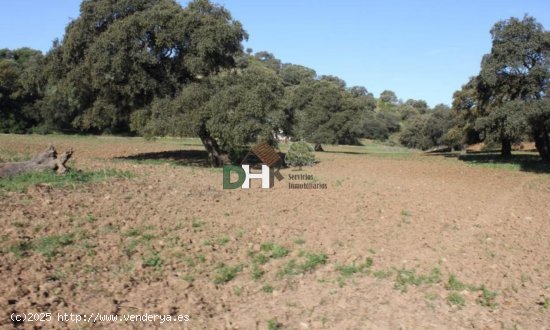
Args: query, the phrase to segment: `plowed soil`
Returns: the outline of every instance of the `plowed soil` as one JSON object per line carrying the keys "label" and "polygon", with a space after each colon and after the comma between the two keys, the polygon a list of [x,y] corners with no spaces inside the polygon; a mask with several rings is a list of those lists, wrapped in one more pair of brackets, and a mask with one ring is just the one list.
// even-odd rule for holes
{"label": "plowed soil", "polygon": [[[204,167],[202,149],[194,139],[147,141],[137,138],[0,135],[0,152],[4,154],[29,155],[43,150],[50,141],[61,151],[73,146],[76,152],[71,166],[79,170],[117,169],[135,173],[135,178],[113,178],[96,183],[59,188],[36,184],[25,192],[0,192],[0,328],[180,329],[318,329],[550,329],[550,175],[470,166],[457,160],[411,153],[373,153],[362,147],[328,147],[325,153],[315,153],[319,163],[301,170],[283,169],[284,181],[277,181],[272,189],[260,189],[258,184],[249,189],[222,190],[222,170]],[[189,322],[58,322],[57,313],[93,314],[150,314],[189,315]],[[288,189],[288,174],[310,174],[328,189]],[[53,321],[12,323],[11,313],[52,312]],[[53,237],[69,237],[46,250]]]}

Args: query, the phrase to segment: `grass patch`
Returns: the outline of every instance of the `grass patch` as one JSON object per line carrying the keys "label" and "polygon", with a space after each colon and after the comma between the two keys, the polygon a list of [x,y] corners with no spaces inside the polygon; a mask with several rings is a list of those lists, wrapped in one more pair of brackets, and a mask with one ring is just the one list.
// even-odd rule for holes
{"label": "grass patch", "polygon": [[408,217],[412,216],[412,213],[410,211],[406,210],[402,210],[401,213],[402,216],[404,217]]}
{"label": "grass patch", "polygon": [[304,256],[304,260],[302,262],[298,262],[294,259],[290,260],[281,270],[278,274],[279,278],[286,275],[296,275],[305,273],[313,270],[319,266],[327,263],[328,257],[324,253],[317,254],[313,253],[309,253]]}
{"label": "grass patch", "polygon": [[54,235],[45,237],[40,239],[33,244],[33,250],[39,253],[48,258],[51,258],[61,253],[60,249],[66,246],[70,245],[74,243],[74,234],[67,234],[65,235]]}
{"label": "grass patch", "polygon": [[274,288],[272,288],[274,287],[268,284],[266,284],[262,287],[262,291],[266,293],[272,293]]}
{"label": "grass patch", "polygon": [[427,275],[420,275],[416,274],[415,270],[399,269],[396,276],[395,283],[395,288],[405,293],[408,285],[419,286],[425,284],[430,284],[439,283],[441,280],[441,272],[439,268],[435,268]]}
{"label": "grass patch", "polygon": [[153,268],[158,269],[162,266],[163,262],[158,253],[159,252],[151,252],[147,254],[147,255],[143,257],[143,266],[145,267],[149,267]]}
{"label": "grass patch", "polygon": [[9,251],[19,258],[27,256],[29,250],[30,251],[31,251],[33,247],[32,242],[21,242],[19,243],[14,245],[9,248]]}
{"label": "grass patch", "polygon": [[44,237],[34,241],[26,242],[22,242],[15,245],[10,248],[11,252],[18,257],[23,257],[28,255],[28,252],[33,251],[41,254],[48,259],[52,258],[60,254],[62,248],[73,244],[75,240],[74,234],[66,234],[62,235],[53,235]]}
{"label": "grass patch", "polygon": [[122,233],[122,236],[127,237],[133,237],[140,236],[142,232],[143,231],[139,228],[132,228]]}
{"label": "grass patch", "polygon": [[523,171],[539,173],[550,173],[550,165],[549,165],[541,160],[539,155],[534,153],[516,152],[510,157],[502,157],[499,153],[489,152],[482,152],[480,153],[474,153],[463,155],[459,155],[458,159],[472,166],[485,167],[485,168],[500,169],[515,171]]}
{"label": "grass patch", "polygon": [[384,279],[389,278],[392,274],[392,272],[390,271],[379,270],[374,272],[373,273],[372,275],[376,278],[380,279]]}
{"label": "grass patch", "polygon": [[226,244],[230,241],[229,237],[225,236],[222,237],[218,239],[217,240],[217,244],[222,246]]}
{"label": "grass patch", "polygon": [[242,265],[233,266],[233,267],[221,263],[217,266],[216,270],[216,274],[214,282],[216,284],[222,284],[226,283],[230,281],[236,277],[237,273],[241,272],[243,268]]}
{"label": "grass patch", "polygon": [[367,258],[364,262],[358,265],[357,266],[354,262],[350,265],[340,265],[335,268],[340,272],[341,275],[345,277],[349,277],[357,273],[366,273],[371,267],[373,263],[373,262],[372,258]]}
{"label": "grass patch", "polygon": [[464,306],[465,304],[465,298],[461,296],[458,292],[452,292],[448,295],[447,300],[450,305],[457,306]]}
{"label": "grass patch", "polygon": [[204,224],[204,222],[197,219],[193,219],[192,222],[192,228],[199,228],[203,226]]}
{"label": "grass patch", "polygon": [[270,242],[266,243],[262,243],[260,249],[261,251],[270,253],[270,256],[275,259],[280,258],[287,256],[290,251],[284,247],[280,245]]}
{"label": "grass patch", "polygon": [[0,189],[9,191],[24,192],[32,185],[41,184],[46,184],[52,187],[75,187],[82,184],[102,181],[112,177],[131,178],[135,176],[130,172],[111,169],[107,169],[105,170],[88,172],[80,171],[70,170],[64,174],[60,175],[52,171],[33,171],[24,173],[8,178],[0,178]]}
{"label": "grass patch", "polygon": [[463,283],[458,280],[455,275],[451,274],[449,278],[448,282],[446,285],[447,290],[451,290],[460,291],[465,290],[467,286]]}
{"label": "grass patch", "polygon": [[302,238],[298,238],[294,240],[294,243],[298,245],[300,245],[305,244],[305,240]]}
{"label": "grass patch", "polygon": [[267,321],[267,329],[270,330],[277,330],[282,329],[282,325],[275,319],[271,319]]}
{"label": "grass patch", "polygon": [[480,288],[481,292],[481,293],[476,302],[482,306],[487,307],[494,308],[498,306],[498,305],[495,301],[495,299],[498,294],[497,292],[488,290],[483,284]]}
{"label": "grass patch", "polygon": [[255,280],[259,280],[264,274],[264,272],[255,262],[252,266],[252,278]]}

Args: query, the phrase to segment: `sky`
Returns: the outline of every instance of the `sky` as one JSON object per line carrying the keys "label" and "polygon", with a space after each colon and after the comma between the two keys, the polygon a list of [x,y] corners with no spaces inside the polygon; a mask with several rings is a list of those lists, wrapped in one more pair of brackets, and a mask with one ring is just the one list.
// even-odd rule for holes
{"label": "sky", "polygon": [[[230,11],[234,19],[239,20],[249,35],[249,40],[243,43],[245,48],[252,48],[254,52],[266,50],[272,53],[283,62],[303,65],[314,69],[318,75],[335,75],[345,80],[348,86],[364,86],[377,97],[385,89],[392,90],[404,101],[410,98],[426,100],[430,106],[442,103],[451,105],[453,93],[467,82],[468,78],[478,73],[482,56],[490,51],[491,45],[490,29],[497,21],[513,17],[523,17],[525,13],[533,16],[550,30],[550,0],[377,0],[315,0],[214,0]],[[79,0],[57,0],[53,1],[35,0],[0,0],[0,48],[17,48],[26,46],[47,52],[55,38],[62,39],[66,24],[79,16]],[[179,0],[185,6],[189,1]]]}

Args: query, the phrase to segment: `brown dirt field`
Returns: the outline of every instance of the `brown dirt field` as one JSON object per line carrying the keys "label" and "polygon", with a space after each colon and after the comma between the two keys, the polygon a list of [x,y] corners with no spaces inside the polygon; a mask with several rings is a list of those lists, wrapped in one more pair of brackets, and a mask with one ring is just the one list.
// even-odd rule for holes
{"label": "brown dirt field", "polygon": [[[18,327],[117,329],[121,328],[196,329],[267,329],[269,319],[286,329],[550,329],[550,175],[471,166],[439,156],[359,154],[350,153],[362,147],[327,148],[336,152],[315,153],[320,163],[301,172],[283,168],[284,181],[276,182],[274,189],[222,190],[222,170],[150,161],[139,162],[115,159],[144,153],[189,150],[188,155],[200,154],[201,147],[176,140],[145,141],[141,139],[102,137],[24,136],[0,135],[0,151],[30,154],[42,150],[51,140],[59,150],[75,148],[73,167],[83,170],[113,168],[134,172],[135,179],[116,178],[70,188],[31,187],[26,193],[8,192],[0,193],[0,308],[3,312],[0,327],[11,329],[10,313],[48,312],[88,314],[188,314],[189,323],[74,323],[70,322],[22,323]],[[74,239],[49,259],[34,249],[19,257],[11,249],[25,242],[36,242],[45,236],[73,234]],[[317,182],[328,184],[327,190],[289,190],[288,174],[313,174]],[[234,279],[215,284],[220,263],[237,269]],[[327,254],[326,264],[305,263],[308,253]],[[288,254],[265,251],[261,245],[270,242],[286,247]],[[292,259],[303,266],[295,275],[281,273]],[[448,295],[460,295],[464,300],[462,307],[451,303]],[[448,287],[451,274],[466,286]],[[369,258],[370,266],[356,268]],[[263,264],[257,260],[260,253],[266,257]]]}

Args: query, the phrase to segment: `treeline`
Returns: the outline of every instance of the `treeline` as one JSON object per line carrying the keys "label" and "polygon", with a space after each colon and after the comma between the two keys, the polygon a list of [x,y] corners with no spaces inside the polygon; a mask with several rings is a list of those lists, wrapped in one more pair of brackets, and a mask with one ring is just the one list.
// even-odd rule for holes
{"label": "treeline", "polygon": [[[206,0],[194,0],[184,8],[173,0],[130,0],[118,1],[99,0],[82,2],[80,16],[68,24],[62,41],[55,41],[51,50],[45,55],[30,49],[0,50],[0,131],[14,133],[80,132],[85,133],[135,134],[143,136],[198,136],[211,156],[212,163],[219,166],[238,156],[243,147],[260,139],[272,141],[279,135],[316,144],[357,144],[361,138],[384,140],[414,148],[425,149],[444,144],[449,146],[505,137],[511,144],[517,139],[538,136],[544,140],[544,126],[537,130],[530,126],[534,119],[525,119],[519,135],[502,134],[489,123],[501,120],[500,114],[527,105],[532,106],[531,99],[516,97],[512,106],[506,103],[510,97],[501,96],[497,103],[494,95],[487,96],[486,90],[498,86],[500,95],[508,91],[504,86],[507,80],[517,81],[508,67],[501,71],[507,76],[489,86],[477,77],[455,94],[453,110],[442,104],[430,109],[424,100],[399,100],[393,91],[386,90],[376,97],[363,86],[349,86],[339,77],[317,75],[314,70],[297,64],[283,63],[268,51],[242,50],[242,43],[248,36],[241,24],[232,18],[227,10]],[[547,33],[533,21],[536,32],[547,38]],[[542,100],[546,98],[545,89],[537,96]],[[498,22],[505,27],[517,21]],[[546,88],[546,78],[536,80]],[[523,25],[532,22],[527,18],[518,22]],[[547,109],[538,102],[536,108]],[[518,73],[526,74],[522,67]]]}

